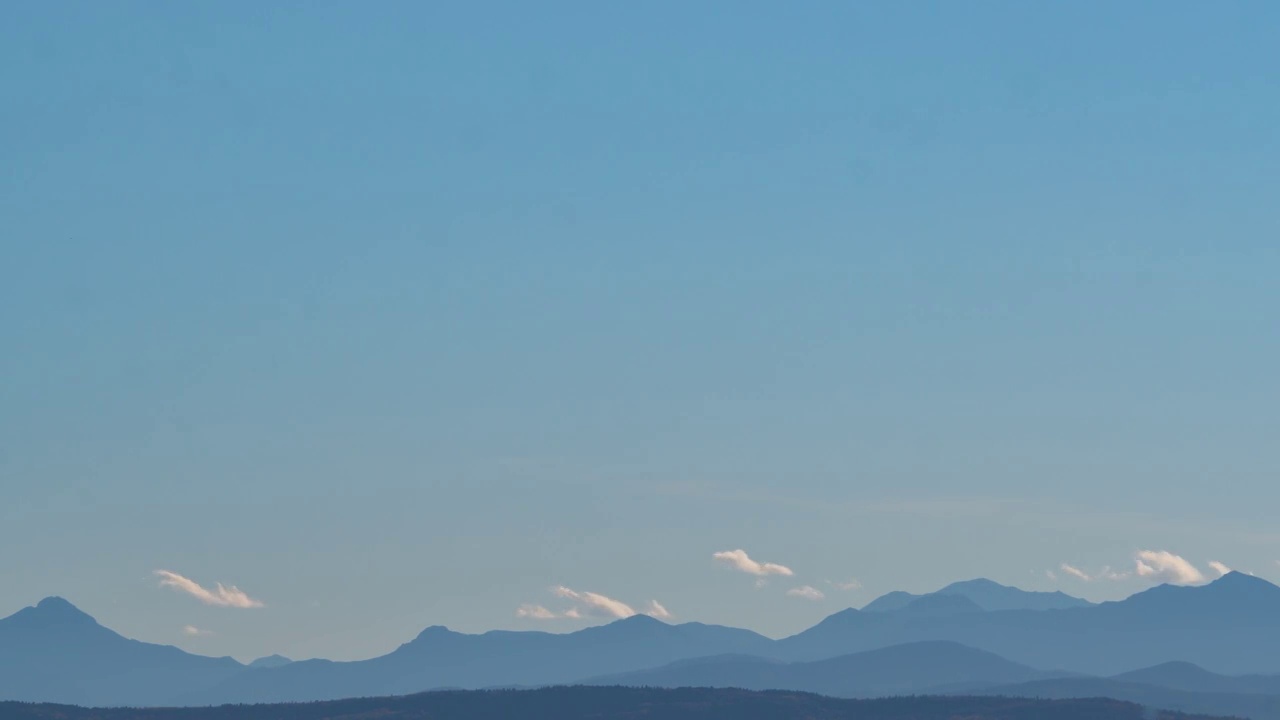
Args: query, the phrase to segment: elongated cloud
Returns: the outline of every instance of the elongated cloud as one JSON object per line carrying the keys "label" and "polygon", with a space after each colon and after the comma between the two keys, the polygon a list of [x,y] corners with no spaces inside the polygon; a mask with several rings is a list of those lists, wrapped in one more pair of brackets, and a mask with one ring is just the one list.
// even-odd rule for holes
{"label": "elongated cloud", "polygon": [[1183,558],[1167,551],[1158,551],[1144,550],[1138,552],[1135,557],[1136,571],[1137,575],[1158,581],[1178,585],[1188,585],[1202,583],[1206,578],[1200,570]]}
{"label": "elongated cloud", "polygon": [[740,571],[757,576],[767,576],[772,575],[791,576],[795,573],[789,568],[782,565],[768,562],[762,563],[756,561],[749,557],[745,550],[741,549],[713,553],[713,559],[731,566]]}
{"label": "elongated cloud", "polygon": [[813,601],[821,600],[825,598],[825,594],[811,586],[806,585],[787,590],[786,595]]}
{"label": "elongated cloud", "polygon": [[1233,571],[1231,570],[1233,569],[1218,561],[1209,561],[1209,565],[1219,578]]}
{"label": "elongated cloud", "polygon": [[252,598],[247,594],[234,586],[225,586],[220,583],[216,584],[213,590],[207,589],[194,581],[177,573],[165,570],[156,570],[154,574],[160,577],[160,586],[169,587],[192,596],[207,605],[247,609],[252,608],[260,608],[264,606],[262,602]]}
{"label": "elongated cloud", "polygon": [[202,629],[192,625],[185,625],[183,628],[183,633],[188,636],[208,636],[213,634],[212,631]]}
{"label": "elongated cloud", "polygon": [[552,590],[557,596],[576,601],[587,614],[597,616],[620,618],[627,618],[638,614],[632,607],[618,600],[593,592],[579,592],[564,586],[558,586]]}
{"label": "elongated cloud", "polygon": [[1088,582],[1093,579],[1088,573],[1076,567],[1066,563],[1061,563],[1060,568],[1063,572],[1080,580]]}
{"label": "elongated cloud", "polygon": [[671,613],[660,603],[655,600],[651,600],[645,612],[649,616],[661,619],[668,619],[672,617]]}
{"label": "elongated cloud", "polygon": [[525,604],[520,606],[516,612],[517,617],[538,620],[551,620],[556,618],[557,616],[554,612],[540,605]]}
{"label": "elongated cloud", "polygon": [[862,585],[856,578],[851,578],[847,581],[843,582],[827,580],[827,584],[831,585],[843,591],[851,591],[861,589]]}

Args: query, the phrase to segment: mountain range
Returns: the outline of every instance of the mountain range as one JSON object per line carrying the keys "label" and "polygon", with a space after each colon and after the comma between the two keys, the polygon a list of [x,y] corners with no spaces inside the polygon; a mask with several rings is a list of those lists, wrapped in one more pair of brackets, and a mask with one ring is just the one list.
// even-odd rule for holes
{"label": "mountain range", "polygon": [[1193,587],[1158,586],[1122,601],[1094,605],[1059,593],[1030,593],[983,580],[958,583],[926,595],[889,594],[860,610],[845,609],[792,637],[774,640],[747,630],[697,623],[669,624],[643,614],[566,634],[501,631],[465,635],[434,625],[389,654],[364,661],[290,660],[275,655],[246,666],[230,658],[209,658],[121,637],[62,599],[50,598],[0,621],[0,700],[47,701],[91,705],[180,705],[323,700],[413,693],[431,689],[536,686],[579,683],[665,686],[704,685],[797,690],[847,697],[910,693],[1000,692],[1075,697],[1080,693],[1128,698],[1148,705],[1215,714],[1227,706],[1247,709],[1221,712],[1266,720],[1280,720],[1272,704],[1280,692],[1280,588],[1253,576],[1231,573],[1210,584]]}

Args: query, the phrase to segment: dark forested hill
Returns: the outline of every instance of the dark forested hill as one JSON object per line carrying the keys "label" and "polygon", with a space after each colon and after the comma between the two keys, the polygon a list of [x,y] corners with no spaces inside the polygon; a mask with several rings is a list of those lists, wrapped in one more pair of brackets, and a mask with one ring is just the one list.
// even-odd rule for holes
{"label": "dark forested hill", "polygon": [[955,720],[1173,720],[1190,716],[1148,711],[1137,705],[1104,699],[1068,700],[1034,700],[993,697],[910,697],[874,700],[842,700],[801,693],[689,688],[672,690],[608,687],[562,687],[521,691],[449,691],[388,698],[371,698],[284,705],[233,705],[205,708],[163,709],[89,709],[67,706],[0,703],[0,720],[330,720],[634,720]]}

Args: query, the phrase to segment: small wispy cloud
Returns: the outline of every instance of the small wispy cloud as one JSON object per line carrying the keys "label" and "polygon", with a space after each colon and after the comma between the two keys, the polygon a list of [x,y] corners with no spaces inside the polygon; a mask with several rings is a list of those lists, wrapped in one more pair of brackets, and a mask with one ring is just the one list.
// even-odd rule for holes
{"label": "small wispy cloud", "polygon": [[645,612],[648,615],[660,619],[668,619],[672,617],[672,614],[660,603],[656,600],[651,600]]}
{"label": "small wispy cloud", "polygon": [[1100,572],[1098,577],[1103,580],[1116,581],[1120,581],[1128,579],[1134,574],[1130,571],[1120,571],[1114,570],[1109,566],[1104,566]]}
{"label": "small wispy cloud", "polygon": [[1081,569],[1067,563],[1062,563],[1059,567],[1061,571],[1080,580],[1087,582],[1092,581],[1093,577]]}
{"label": "small wispy cloud", "polygon": [[805,585],[787,590],[786,595],[813,601],[821,600],[825,598],[825,594],[821,591],[811,586]]}
{"label": "small wispy cloud", "polygon": [[772,575],[791,576],[795,573],[789,568],[779,564],[768,562],[758,562],[749,557],[745,550],[741,549],[717,552],[712,555],[714,560],[728,565],[742,572],[762,577]]}
{"label": "small wispy cloud", "polygon": [[558,586],[553,589],[553,593],[559,597],[573,600],[579,603],[579,609],[589,615],[618,618],[627,618],[638,614],[631,606],[623,602],[598,593],[590,592],[579,592],[564,586]]}
{"label": "small wispy cloud", "polygon": [[1221,577],[1232,572],[1232,568],[1218,561],[1210,561],[1208,564],[1218,577]]}
{"label": "small wispy cloud", "polygon": [[212,631],[199,628],[193,625],[185,625],[183,628],[183,633],[188,636],[196,637],[197,636],[208,636],[213,635]]}
{"label": "small wispy cloud", "polygon": [[1135,556],[1136,572],[1138,576],[1177,585],[1189,585],[1202,583],[1206,579],[1202,572],[1184,558],[1167,551],[1141,550]]}
{"label": "small wispy cloud", "polygon": [[551,588],[550,592],[560,598],[572,601],[572,606],[560,613],[539,604],[523,604],[516,609],[516,617],[542,621],[560,619],[578,620],[589,616],[622,619],[642,614],[661,619],[669,619],[673,614],[657,600],[650,600],[641,613],[625,602],[595,592],[579,591],[562,585]]}
{"label": "small wispy cloud", "polygon": [[1045,570],[1044,573],[1047,578],[1051,581],[1057,581],[1058,578],[1055,572],[1051,570]]}
{"label": "small wispy cloud", "polygon": [[861,589],[862,587],[861,583],[856,578],[850,578],[849,580],[842,582],[838,581],[826,580],[826,583],[843,591],[851,591]]}
{"label": "small wispy cloud", "polygon": [[541,605],[525,604],[519,607],[516,611],[517,617],[522,618],[538,620],[552,620],[558,617],[554,612]]}
{"label": "small wispy cloud", "polygon": [[247,609],[265,607],[262,602],[253,598],[233,585],[225,586],[219,583],[211,590],[180,574],[165,570],[156,570],[154,574],[160,578],[160,586],[169,587],[192,596],[207,605]]}

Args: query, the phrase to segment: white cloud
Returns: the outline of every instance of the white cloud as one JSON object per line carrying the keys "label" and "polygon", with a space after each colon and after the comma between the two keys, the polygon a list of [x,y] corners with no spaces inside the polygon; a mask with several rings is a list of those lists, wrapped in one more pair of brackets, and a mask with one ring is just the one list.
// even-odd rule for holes
{"label": "white cloud", "polygon": [[862,585],[857,579],[851,578],[848,581],[842,582],[827,580],[826,583],[835,587],[843,591],[851,591],[861,589]]}
{"label": "white cloud", "polygon": [[1076,567],[1066,563],[1062,563],[1059,568],[1065,573],[1076,578],[1087,582],[1093,579],[1088,573]]}
{"label": "white cloud", "polygon": [[[1133,574],[1127,571],[1123,572],[1114,571],[1110,566],[1105,566],[1095,574],[1091,574],[1075,566],[1063,562],[1058,568],[1064,573],[1079,580],[1086,582],[1090,582],[1103,580],[1110,581],[1121,581],[1129,578]],[[1052,571],[1047,571],[1051,576],[1051,580],[1053,575]]]}
{"label": "white cloud", "polygon": [[220,583],[216,584],[213,590],[206,589],[194,581],[179,574],[165,570],[158,570],[154,573],[161,578],[160,585],[164,587],[170,587],[190,595],[208,605],[239,608],[259,608],[265,606],[262,602],[251,597],[234,586],[224,586]]}
{"label": "white cloud", "polygon": [[202,629],[192,625],[185,625],[183,628],[183,633],[188,636],[208,636],[213,635],[212,631]]}
{"label": "white cloud", "polygon": [[668,619],[672,617],[671,613],[660,603],[655,600],[651,600],[645,614],[660,619]]}
{"label": "white cloud", "polygon": [[1209,566],[1216,572],[1218,577],[1224,576],[1232,571],[1232,568],[1218,561],[1209,561]]}
{"label": "white cloud", "polygon": [[1104,566],[1099,574],[1099,578],[1102,579],[1112,581],[1120,581],[1125,580],[1131,577],[1133,573],[1129,571],[1115,571],[1109,566]]}
{"label": "white cloud", "polygon": [[787,590],[786,595],[814,601],[822,600],[826,597],[821,591],[811,586],[806,585]]}
{"label": "white cloud", "polygon": [[524,604],[519,607],[516,611],[517,617],[538,620],[551,620],[556,618],[557,616],[554,612],[540,605]]}
{"label": "white cloud", "polygon": [[712,555],[714,560],[730,565],[740,571],[758,576],[778,575],[785,576],[793,576],[793,571],[789,568],[780,564],[770,563],[761,563],[751,559],[745,551],[741,549],[717,552]]}
{"label": "white cloud", "polygon": [[1045,570],[1044,572],[1046,577],[1051,581],[1057,581],[1057,575],[1051,570]]}
{"label": "white cloud", "polygon": [[557,596],[577,601],[580,605],[580,609],[589,615],[620,618],[627,618],[638,614],[635,610],[625,603],[594,592],[579,592],[564,586],[558,586],[552,590]]}
{"label": "white cloud", "polygon": [[582,615],[577,608],[571,608],[563,614],[563,617],[570,619],[581,619]]}
{"label": "white cloud", "polygon": [[1143,550],[1138,552],[1135,557],[1136,572],[1139,576],[1151,578],[1157,581],[1178,585],[1198,584],[1206,580],[1202,572],[1184,558],[1166,551]]}

